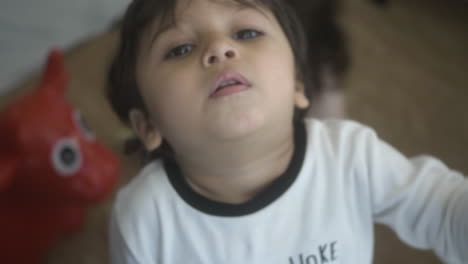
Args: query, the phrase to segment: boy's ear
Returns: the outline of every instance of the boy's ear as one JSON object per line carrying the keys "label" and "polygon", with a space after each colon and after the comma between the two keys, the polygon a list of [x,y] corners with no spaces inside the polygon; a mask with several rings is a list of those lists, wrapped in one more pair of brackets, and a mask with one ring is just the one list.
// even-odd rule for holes
{"label": "boy's ear", "polygon": [[137,135],[144,145],[146,150],[150,152],[156,149],[161,145],[162,141],[162,136],[159,131],[151,122],[141,110],[135,109],[131,109],[129,115],[130,122],[133,129]]}
{"label": "boy's ear", "polygon": [[305,93],[305,89],[304,84],[302,81],[298,80],[296,82],[294,100],[295,106],[299,108],[300,109],[306,109],[309,105],[310,104],[309,100],[306,96]]}

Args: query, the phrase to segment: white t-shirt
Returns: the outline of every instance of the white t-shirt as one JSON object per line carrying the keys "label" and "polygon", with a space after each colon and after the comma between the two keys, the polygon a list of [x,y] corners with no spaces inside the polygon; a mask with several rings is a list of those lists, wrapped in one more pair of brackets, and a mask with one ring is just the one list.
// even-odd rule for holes
{"label": "white t-shirt", "polygon": [[414,247],[433,250],[448,263],[457,264],[468,263],[468,181],[460,174],[449,169],[436,159],[429,157],[407,158],[384,142],[377,138],[373,130],[351,121],[328,121],[306,120],[305,126],[298,124],[295,128],[295,151],[289,167],[274,183],[247,203],[239,205],[226,204],[210,200],[194,192],[184,179],[175,163],[155,161],[145,167],[138,176],[119,192],[115,204],[110,229],[110,247],[112,263],[166,264],[171,263],[210,264],[318,264],[324,263],[361,264],[372,263],[374,238],[373,221],[383,223],[391,227],[403,241]]}

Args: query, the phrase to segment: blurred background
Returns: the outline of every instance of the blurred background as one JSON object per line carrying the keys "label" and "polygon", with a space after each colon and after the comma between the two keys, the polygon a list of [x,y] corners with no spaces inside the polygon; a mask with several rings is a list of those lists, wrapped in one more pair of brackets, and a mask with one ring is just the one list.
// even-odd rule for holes
{"label": "blurred background", "polygon": [[[409,156],[423,153],[437,156],[453,168],[468,175],[468,15],[468,0],[388,0],[386,7],[379,7],[366,0],[343,0],[338,19],[347,36],[351,60],[349,71],[342,85],[346,108],[346,117],[374,127],[381,137]],[[121,154],[123,140],[129,135],[129,131],[120,124],[105,101],[103,92],[107,68],[116,45],[117,30],[110,27],[123,12],[129,0],[60,1],[46,0],[39,1],[7,0],[2,3],[0,14],[0,57],[2,61],[0,68],[0,106],[4,105],[37,85],[37,75],[49,46],[59,46],[66,50],[66,63],[71,75],[71,84],[68,91],[68,98],[81,110],[99,139],[117,153]],[[113,197],[109,197],[106,201],[90,209],[83,229],[77,234],[62,238],[51,251],[44,263],[51,264],[88,264],[107,263],[107,226]],[[413,249],[403,245],[391,231],[378,225],[376,234],[377,238],[374,263],[383,264],[397,263],[430,264],[441,263],[432,253]],[[124,167],[119,184],[125,184],[138,170],[141,164],[135,159],[121,155]],[[63,5],[51,9],[49,5]]]}

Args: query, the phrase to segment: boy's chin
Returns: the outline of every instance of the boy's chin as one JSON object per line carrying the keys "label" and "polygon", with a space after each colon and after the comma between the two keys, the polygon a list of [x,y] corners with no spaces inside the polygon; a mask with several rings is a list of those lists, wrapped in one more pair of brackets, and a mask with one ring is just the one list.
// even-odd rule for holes
{"label": "boy's chin", "polygon": [[261,130],[265,125],[265,120],[264,116],[257,113],[249,113],[249,114],[234,116],[212,120],[211,121],[209,126],[210,134],[214,137],[221,140],[232,140],[241,139],[253,134]]}
{"label": "boy's chin", "polygon": [[276,133],[280,131],[274,131],[292,124],[292,113],[293,109],[288,106],[281,107],[281,104],[267,104],[263,102],[256,102],[256,104],[251,103],[239,104],[229,108],[226,107],[215,109],[219,111],[211,111],[204,116],[204,122],[207,133],[211,139],[226,140],[235,140],[244,139],[250,136],[266,135],[271,132]]}

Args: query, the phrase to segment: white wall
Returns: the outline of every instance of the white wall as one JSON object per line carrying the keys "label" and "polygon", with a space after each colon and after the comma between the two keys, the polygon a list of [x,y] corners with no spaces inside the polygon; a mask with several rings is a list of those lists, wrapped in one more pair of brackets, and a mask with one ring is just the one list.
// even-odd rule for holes
{"label": "white wall", "polygon": [[50,48],[55,47],[66,49],[96,34],[105,30],[122,15],[131,0],[2,0],[0,7],[0,95],[13,88],[19,82],[40,69]]}

